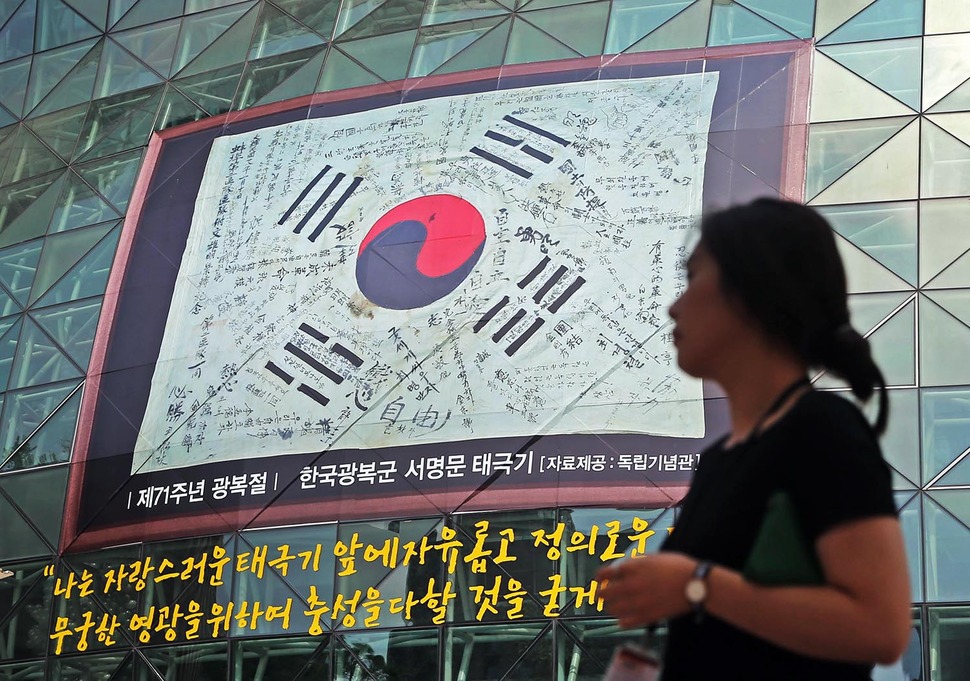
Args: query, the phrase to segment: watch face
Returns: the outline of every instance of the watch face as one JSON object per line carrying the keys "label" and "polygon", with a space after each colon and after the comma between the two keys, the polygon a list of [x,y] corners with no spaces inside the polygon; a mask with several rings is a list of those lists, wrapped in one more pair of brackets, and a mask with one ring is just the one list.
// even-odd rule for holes
{"label": "watch face", "polygon": [[707,594],[707,589],[706,584],[702,579],[694,578],[687,584],[685,593],[687,600],[693,605],[697,605],[703,602]]}

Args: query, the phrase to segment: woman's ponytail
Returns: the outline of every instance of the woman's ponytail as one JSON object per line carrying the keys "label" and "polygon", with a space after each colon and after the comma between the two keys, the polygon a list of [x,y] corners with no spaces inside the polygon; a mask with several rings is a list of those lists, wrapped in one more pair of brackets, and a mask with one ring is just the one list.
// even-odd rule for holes
{"label": "woman's ponytail", "polygon": [[853,393],[860,401],[868,401],[877,390],[879,402],[875,421],[873,427],[877,434],[881,435],[885,430],[888,417],[888,400],[884,376],[873,359],[869,342],[847,322],[826,332],[812,344],[809,354],[811,363],[832,372],[847,382]]}

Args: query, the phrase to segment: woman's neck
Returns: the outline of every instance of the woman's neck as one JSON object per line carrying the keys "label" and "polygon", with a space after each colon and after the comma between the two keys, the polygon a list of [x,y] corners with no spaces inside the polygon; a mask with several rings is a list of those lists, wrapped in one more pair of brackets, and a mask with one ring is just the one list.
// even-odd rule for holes
{"label": "woman's neck", "polygon": [[795,402],[804,390],[795,390],[771,415],[767,413],[781,394],[796,382],[806,377],[807,367],[800,362],[785,356],[772,356],[767,358],[763,355],[755,361],[735,364],[736,369],[717,379],[727,396],[731,421],[731,432],[727,442],[729,446],[745,441],[757,429],[769,426],[786,412]]}

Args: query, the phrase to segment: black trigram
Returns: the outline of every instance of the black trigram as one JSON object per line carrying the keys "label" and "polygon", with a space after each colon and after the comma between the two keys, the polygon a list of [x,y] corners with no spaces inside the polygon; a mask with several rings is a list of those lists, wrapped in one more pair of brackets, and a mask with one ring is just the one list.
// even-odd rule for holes
{"label": "black trigram", "polygon": [[[560,265],[538,289],[532,298],[537,305],[544,306],[543,302],[547,295],[567,274],[569,270],[566,266]],[[577,276],[567,288],[546,306],[549,312],[555,313],[587,282],[582,276]],[[531,284],[539,275],[543,273],[551,261],[549,257],[544,257],[521,281],[517,282],[517,287],[523,290]]]}
{"label": "black trigram", "polygon": [[[489,129],[485,134],[486,138],[494,140],[513,148],[545,164],[549,164],[553,160],[552,156],[526,143],[524,138],[518,139]],[[528,179],[532,177],[533,173],[518,165],[502,157],[476,146],[471,148],[471,152],[523,178]],[[562,137],[509,115],[505,115],[503,120],[523,130],[551,141],[564,147],[569,146],[570,142]]]}
{"label": "black trigram", "polygon": [[[545,323],[544,319],[537,317],[532,322],[504,351],[507,356],[512,357]],[[510,331],[522,322],[528,313],[520,307],[492,336],[492,341],[499,344]],[[492,307],[485,314],[473,327],[475,334],[480,332],[510,303],[510,298],[506,295]]]}
{"label": "black trigram", "polygon": [[[344,377],[304,350],[291,342],[287,342],[283,349],[303,363],[338,386],[344,381]],[[330,348],[330,352],[343,358],[356,368],[360,368],[364,360],[336,341]],[[304,394],[324,407],[329,403],[330,399],[306,383],[300,383],[297,387],[298,392]],[[290,386],[295,380],[293,376],[270,360],[264,367]],[[330,341],[329,337],[306,323],[302,323],[298,329],[323,345]]]}
{"label": "black trigram", "polygon": [[[361,183],[363,178],[355,176],[350,183],[309,235],[307,240],[314,242],[332,220]],[[347,177],[345,173],[337,172],[330,181],[323,193],[313,204],[308,211],[299,221],[293,229],[293,233],[300,234],[321,208],[334,193],[336,189]],[[333,169],[331,165],[326,165],[307,185],[279,220],[277,225],[283,225],[291,216],[298,206],[302,203],[317,184]]]}

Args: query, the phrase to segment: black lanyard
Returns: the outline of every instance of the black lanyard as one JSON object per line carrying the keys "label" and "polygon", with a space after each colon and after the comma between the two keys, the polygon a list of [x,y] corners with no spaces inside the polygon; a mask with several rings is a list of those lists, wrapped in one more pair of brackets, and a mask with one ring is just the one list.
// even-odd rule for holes
{"label": "black lanyard", "polygon": [[746,444],[758,435],[764,423],[774,415],[784,404],[790,397],[803,387],[810,385],[810,380],[806,377],[801,377],[784,389],[775,399],[757,421],[747,437],[742,442]]}

